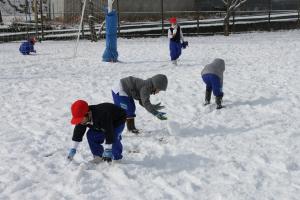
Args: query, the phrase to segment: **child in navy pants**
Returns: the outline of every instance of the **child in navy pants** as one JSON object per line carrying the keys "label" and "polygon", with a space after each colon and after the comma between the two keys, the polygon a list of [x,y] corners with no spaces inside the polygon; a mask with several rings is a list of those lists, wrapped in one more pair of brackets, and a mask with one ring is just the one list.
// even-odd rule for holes
{"label": "child in navy pants", "polygon": [[223,74],[225,70],[225,63],[223,59],[217,58],[211,63],[205,66],[201,73],[202,77],[203,80],[206,85],[205,102],[204,106],[210,104],[211,96],[212,91],[213,93],[216,98],[217,109],[221,109],[223,107],[222,104],[222,99],[224,95],[223,90]]}
{"label": "child in navy pants", "polygon": [[177,65],[177,60],[181,54],[181,52],[182,46],[181,41],[183,41],[183,34],[181,28],[177,23],[177,19],[174,17],[173,17],[169,19],[171,26],[168,31],[168,37],[170,40],[169,48],[170,50],[170,54],[171,60],[174,65]]}

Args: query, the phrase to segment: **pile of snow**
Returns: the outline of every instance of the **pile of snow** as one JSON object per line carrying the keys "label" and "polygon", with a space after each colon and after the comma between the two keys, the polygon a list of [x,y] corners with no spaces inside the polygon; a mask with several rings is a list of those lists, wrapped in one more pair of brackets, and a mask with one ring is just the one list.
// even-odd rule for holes
{"label": "pile of snow", "polygon": [[[297,200],[300,195],[300,109],[299,105],[300,99],[300,53],[299,30],[285,32],[240,34],[227,37],[219,36],[186,38],[189,42],[189,47],[184,50],[178,66],[174,66],[169,63],[168,38],[138,39],[118,39],[118,47],[121,63],[102,63],[101,58],[105,46],[104,41],[92,44],[88,41],[80,42],[78,57],[72,60],[74,42],[70,41],[36,43],[37,55],[23,56],[18,53],[19,43],[10,43],[0,44],[0,117],[1,121],[0,144],[0,199],[161,199],[186,199],[217,200],[284,199]],[[163,102],[169,121],[159,121],[137,104],[137,127],[142,129],[142,134],[138,136],[123,132],[124,158],[121,163],[92,165],[86,164],[92,157],[85,137],[72,163],[66,161],[67,152],[70,146],[73,128],[70,124],[70,104],[77,99],[85,99],[91,104],[112,101],[110,88],[121,78],[131,75],[143,78],[147,78],[159,73],[167,74],[169,81],[168,91],[150,98],[153,103]],[[226,70],[224,76],[224,101],[225,109],[216,110],[214,104],[204,107],[203,103],[205,87],[200,76],[201,68],[217,57],[222,57],[226,62]]]}

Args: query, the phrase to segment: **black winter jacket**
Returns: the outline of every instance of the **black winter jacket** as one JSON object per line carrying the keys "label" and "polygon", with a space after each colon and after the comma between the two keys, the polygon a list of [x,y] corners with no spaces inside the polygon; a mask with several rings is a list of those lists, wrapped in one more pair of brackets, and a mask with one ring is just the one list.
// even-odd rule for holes
{"label": "black winter jacket", "polygon": [[[175,37],[171,38],[171,42],[172,41],[179,43],[181,42],[181,36],[180,35],[181,29],[179,25],[177,25],[177,31],[175,35]],[[173,34],[174,28],[170,27],[172,28],[169,28],[172,34]]]}
{"label": "black winter jacket", "polygon": [[83,125],[80,124],[76,125],[74,129],[73,134],[72,140],[77,142],[81,142],[84,135],[87,127],[93,129],[91,130],[100,131],[104,133],[106,138],[106,144],[112,144],[114,141],[114,128],[116,128],[122,124],[124,124],[126,120],[126,114],[125,110],[111,103],[101,103],[103,104],[94,105],[90,105],[89,108],[92,113],[92,126],[91,124]]}

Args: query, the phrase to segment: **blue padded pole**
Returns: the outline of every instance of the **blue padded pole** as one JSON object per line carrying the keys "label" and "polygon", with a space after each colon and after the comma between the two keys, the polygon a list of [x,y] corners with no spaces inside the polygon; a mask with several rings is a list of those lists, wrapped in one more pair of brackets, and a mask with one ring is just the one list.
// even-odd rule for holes
{"label": "blue padded pole", "polygon": [[111,12],[106,14],[106,48],[104,52],[102,57],[104,62],[116,62],[118,61],[117,42],[117,26],[118,22],[116,10]]}

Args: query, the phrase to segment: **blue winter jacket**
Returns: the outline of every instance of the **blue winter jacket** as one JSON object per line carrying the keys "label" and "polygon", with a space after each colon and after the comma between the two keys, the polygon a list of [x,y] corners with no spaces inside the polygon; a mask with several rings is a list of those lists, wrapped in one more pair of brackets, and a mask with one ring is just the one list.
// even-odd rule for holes
{"label": "blue winter jacket", "polygon": [[29,55],[31,51],[32,52],[36,52],[36,50],[34,50],[34,46],[31,42],[27,41],[25,42],[23,42],[20,46],[19,51],[24,55]]}

